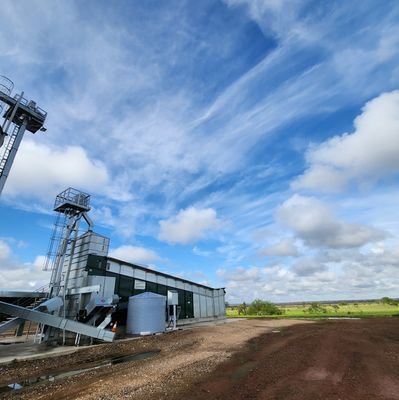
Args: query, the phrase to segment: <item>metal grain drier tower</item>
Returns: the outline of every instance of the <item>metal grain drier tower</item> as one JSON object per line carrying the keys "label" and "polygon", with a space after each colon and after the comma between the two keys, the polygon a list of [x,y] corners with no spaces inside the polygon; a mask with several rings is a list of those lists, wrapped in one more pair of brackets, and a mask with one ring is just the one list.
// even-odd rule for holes
{"label": "metal grain drier tower", "polygon": [[[88,215],[90,208],[90,195],[72,188],[70,188],[58,194],[55,201],[54,210],[57,214],[44,269],[53,271],[50,282],[50,296],[58,296],[61,292],[65,292],[64,287],[69,281],[70,270],[76,246],[80,223],[83,217],[88,226],[88,232],[92,232],[93,224]],[[67,266],[64,265],[67,260]]]}
{"label": "metal grain drier tower", "polygon": [[[33,309],[5,302],[0,301],[0,313],[14,317],[0,325],[0,333],[4,332],[27,321],[35,322],[39,325],[40,339],[50,343],[69,342],[74,339],[76,344],[80,344],[81,336],[106,341],[113,341],[115,333],[105,329],[111,322],[112,314],[115,310],[119,297],[114,294],[115,278],[101,277],[102,288],[99,284],[87,284],[85,274],[87,253],[103,256],[107,255],[109,239],[100,237],[92,231],[93,224],[87,213],[90,209],[90,195],[72,188],[70,188],[57,195],[54,207],[57,217],[50,243],[47,261],[45,267],[52,272],[49,288],[48,298]],[[88,226],[87,232],[82,235],[78,236],[80,223],[83,218]]]}
{"label": "metal grain drier tower", "polygon": [[12,81],[5,77],[0,75],[0,115],[4,120],[0,127],[0,147],[2,151],[0,155],[0,196],[3,189],[24,134],[26,130],[35,133],[39,130],[45,132],[44,124],[47,114],[44,110],[37,106],[35,101],[24,98],[24,92],[18,95],[12,96],[14,85]]}

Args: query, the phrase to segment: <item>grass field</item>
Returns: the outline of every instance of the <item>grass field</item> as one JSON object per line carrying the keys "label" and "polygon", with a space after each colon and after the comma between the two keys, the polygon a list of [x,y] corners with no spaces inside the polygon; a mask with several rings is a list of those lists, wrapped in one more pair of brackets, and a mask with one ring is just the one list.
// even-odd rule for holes
{"label": "grass field", "polygon": [[241,313],[240,315],[238,312],[238,307],[227,307],[226,312],[227,317],[239,317],[254,318],[258,317],[289,318],[305,318],[348,317],[376,317],[399,316],[399,305],[392,305],[376,301],[374,302],[343,303],[319,304],[311,309],[309,309],[313,303],[304,303],[293,305],[278,306],[282,311],[282,315],[250,315]]}

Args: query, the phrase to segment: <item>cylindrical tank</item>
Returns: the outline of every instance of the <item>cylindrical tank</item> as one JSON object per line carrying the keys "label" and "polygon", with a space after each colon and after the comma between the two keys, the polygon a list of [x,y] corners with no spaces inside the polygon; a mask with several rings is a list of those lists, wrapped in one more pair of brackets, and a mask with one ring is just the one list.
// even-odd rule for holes
{"label": "cylindrical tank", "polygon": [[150,334],[165,331],[165,319],[166,297],[152,292],[146,292],[138,295],[129,297],[127,320],[127,333],[144,335],[145,334]]}

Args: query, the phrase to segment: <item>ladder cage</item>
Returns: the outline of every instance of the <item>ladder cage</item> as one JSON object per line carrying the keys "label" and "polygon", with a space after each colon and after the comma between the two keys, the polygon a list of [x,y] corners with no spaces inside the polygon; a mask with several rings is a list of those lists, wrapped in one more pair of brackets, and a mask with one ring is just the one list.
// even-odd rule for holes
{"label": "ladder cage", "polygon": [[[14,87],[14,85],[12,81],[6,77],[2,75],[0,75],[0,92],[1,92],[9,96],[10,96],[12,91]],[[2,114],[4,109],[5,103],[2,101],[0,101],[0,115]]]}
{"label": "ladder cage", "polygon": [[68,218],[67,214],[57,213],[53,227],[53,229],[48,248],[47,254],[44,265],[43,270],[48,271],[53,271],[61,245],[62,240],[64,239],[67,226]]}
{"label": "ladder cage", "polygon": [[14,87],[14,83],[8,78],[2,75],[0,75],[0,91],[7,94],[8,95],[10,95]]}
{"label": "ladder cage", "polygon": [[0,153],[0,176],[2,175],[10,153],[13,147],[15,141],[18,134],[19,128],[20,127],[16,125],[15,124],[12,133],[8,137],[8,139],[6,139],[5,144],[1,150]]}

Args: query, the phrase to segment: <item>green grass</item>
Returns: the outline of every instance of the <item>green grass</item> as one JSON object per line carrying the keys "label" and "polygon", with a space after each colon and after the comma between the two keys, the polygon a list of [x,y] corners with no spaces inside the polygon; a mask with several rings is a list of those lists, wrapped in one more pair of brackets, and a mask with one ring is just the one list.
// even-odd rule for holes
{"label": "green grass", "polygon": [[283,311],[282,315],[263,316],[238,314],[237,307],[228,307],[226,311],[227,317],[232,318],[242,317],[249,318],[313,318],[340,317],[374,317],[399,316],[399,305],[392,305],[386,304],[376,301],[377,302],[358,303],[336,304],[339,308],[333,308],[334,304],[320,304],[327,312],[310,312],[304,311],[309,308],[311,303],[283,306],[279,306]]}

